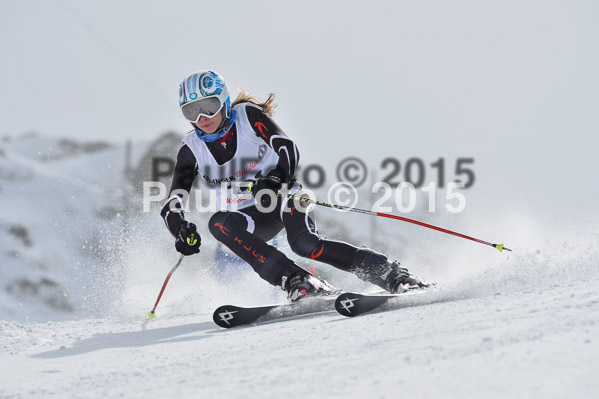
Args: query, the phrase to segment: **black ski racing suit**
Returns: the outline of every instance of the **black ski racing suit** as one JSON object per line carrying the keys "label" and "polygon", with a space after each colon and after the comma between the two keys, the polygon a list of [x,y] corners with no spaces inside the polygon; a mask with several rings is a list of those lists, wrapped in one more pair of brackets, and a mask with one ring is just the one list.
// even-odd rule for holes
{"label": "black ski racing suit", "polygon": [[[265,280],[273,285],[280,286],[283,278],[287,278],[299,270],[303,270],[279,250],[266,242],[276,236],[282,229],[286,230],[288,242],[293,252],[303,257],[326,263],[342,270],[355,273],[364,280],[374,282],[369,276],[380,275],[387,260],[386,256],[367,248],[360,248],[344,242],[328,239],[317,233],[313,212],[305,212],[294,208],[293,200],[279,197],[276,208],[271,212],[263,213],[253,206],[234,211],[218,211],[209,220],[209,229],[213,236],[246,262]],[[299,159],[299,153],[294,143],[268,115],[256,107],[246,106],[247,116],[256,136],[261,138],[279,154],[285,151],[285,155],[280,157],[276,168],[283,174],[285,183],[294,181]],[[183,145],[179,150],[170,192],[180,189],[189,192],[198,173],[195,156],[187,145]],[[218,164],[222,165],[235,157],[237,146],[235,123],[223,140],[205,143]],[[161,214],[170,232],[176,236],[183,215],[182,204],[177,204],[178,212],[168,212],[169,202],[162,209]],[[287,200],[288,212],[281,212],[282,202]],[[285,138],[272,141],[272,146],[270,138],[274,135],[279,135]]]}

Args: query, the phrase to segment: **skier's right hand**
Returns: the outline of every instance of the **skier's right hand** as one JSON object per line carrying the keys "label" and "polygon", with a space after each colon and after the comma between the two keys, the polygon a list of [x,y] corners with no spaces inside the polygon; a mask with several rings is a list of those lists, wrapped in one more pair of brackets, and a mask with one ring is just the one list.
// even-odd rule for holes
{"label": "skier's right hand", "polygon": [[201,238],[197,232],[195,224],[186,221],[182,221],[180,225],[175,244],[176,250],[182,254],[187,256],[199,253],[200,252]]}

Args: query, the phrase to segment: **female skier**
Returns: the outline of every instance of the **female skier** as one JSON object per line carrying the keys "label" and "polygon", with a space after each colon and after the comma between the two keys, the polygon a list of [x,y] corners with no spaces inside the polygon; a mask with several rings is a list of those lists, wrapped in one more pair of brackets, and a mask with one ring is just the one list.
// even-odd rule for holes
{"label": "female skier", "polygon": [[[179,103],[184,116],[195,128],[184,139],[178,154],[169,197],[160,212],[171,234],[176,238],[175,247],[183,255],[199,254],[201,239],[194,224],[187,221],[184,214],[184,202],[198,173],[202,176],[209,188],[216,190],[222,208],[209,219],[209,230],[213,236],[246,262],[266,281],[287,291],[289,300],[294,301],[308,295],[325,295],[339,292],[325,282],[316,278],[267,242],[285,228],[291,250],[298,255],[329,264],[339,269],[356,274],[361,279],[376,285],[392,293],[397,293],[409,288],[423,287],[427,284],[384,255],[373,250],[326,238],[317,232],[313,214],[294,200],[278,194],[279,190],[286,190],[295,196],[301,196],[301,186],[295,179],[300,154],[295,144],[271,118],[275,107],[273,93],[263,102],[243,91],[231,105],[227,83],[220,75],[212,71],[201,71],[188,76],[179,86]],[[239,182],[252,182],[252,188],[240,187]]]}

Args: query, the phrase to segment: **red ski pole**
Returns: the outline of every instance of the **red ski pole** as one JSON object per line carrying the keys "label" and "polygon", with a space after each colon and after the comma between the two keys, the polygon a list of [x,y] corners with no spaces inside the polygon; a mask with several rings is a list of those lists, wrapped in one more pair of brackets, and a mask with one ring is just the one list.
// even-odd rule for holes
{"label": "red ski pole", "polygon": [[287,197],[301,202],[305,202],[336,209],[344,210],[376,216],[394,219],[418,225],[456,236],[477,242],[482,244],[491,246],[498,249],[500,252],[504,250],[510,251],[512,250],[504,246],[504,244],[495,244],[482,240],[459,233],[423,222],[400,216],[356,208],[322,202],[324,201],[313,200],[305,197],[298,197],[292,194],[288,194]]}
{"label": "red ski pole", "polygon": [[163,293],[170,278],[175,271],[179,266],[183,260],[184,256],[182,253],[178,261],[168,274],[164,282],[157,299],[155,304],[152,310],[147,314],[149,318],[155,318],[155,311]]}

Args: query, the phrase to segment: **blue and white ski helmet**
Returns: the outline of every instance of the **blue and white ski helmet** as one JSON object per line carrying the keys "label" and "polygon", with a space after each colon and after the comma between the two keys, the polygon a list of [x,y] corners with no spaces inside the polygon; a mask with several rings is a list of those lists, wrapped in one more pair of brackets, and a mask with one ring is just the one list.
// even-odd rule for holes
{"label": "blue and white ski helmet", "polygon": [[[208,97],[218,99],[218,111],[222,110],[224,105],[226,111],[225,118],[231,118],[231,104],[228,87],[223,77],[217,73],[213,71],[206,70],[197,72],[187,77],[179,86],[179,104],[186,118],[192,122],[198,122],[200,115],[198,110],[203,107],[192,106],[192,103],[198,103],[202,100]],[[211,116],[215,115],[205,114],[202,115]]]}

